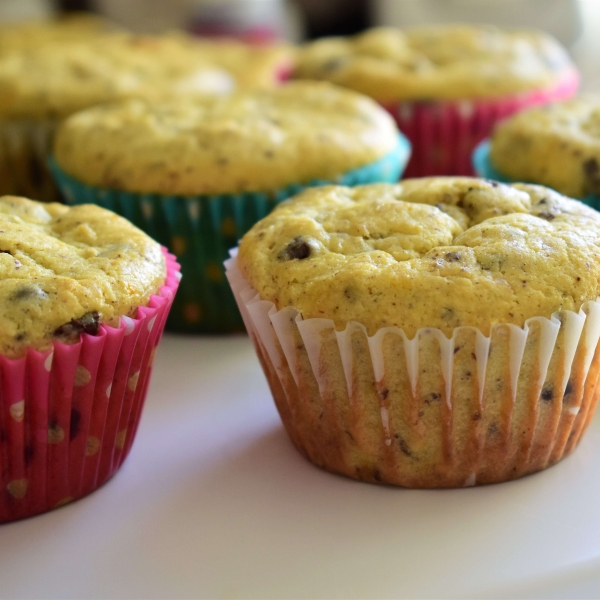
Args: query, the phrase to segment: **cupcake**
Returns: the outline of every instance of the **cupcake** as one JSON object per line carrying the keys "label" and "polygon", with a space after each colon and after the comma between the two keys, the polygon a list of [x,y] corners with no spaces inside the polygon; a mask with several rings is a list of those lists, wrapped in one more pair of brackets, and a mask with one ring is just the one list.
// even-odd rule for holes
{"label": "cupcake", "polygon": [[482,142],[474,154],[474,166],[479,175],[506,182],[523,181],[541,184],[552,188],[561,193],[581,200],[595,208],[600,210],[600,97],[589,96],[530,109],[505,120],[496,126],[490,140]]}
{"label": "cupcake", "polygon": [[0,523],[44,512],[90,493],[107,481],[117,471],[129,452],[137,428],[149,380],[153,358],[178,284],[178,264],[159,245],[124,219],[95,205],[69,208],[55,203],[42,204],[24,198],[5,196],[0,198],[0,399],[0,457]]}
{"label": "cupcake", "polygon": [[327,80],[371,96],[389,110],[413,145],[413,153],[406,176],[441,175],[472,175],[470,157],[475,145],[488,135],[495,122],[525,107],[571,96],[575,93],[578,83],[578,74],[567,54],[557,41],[543,32],[523,30],[503,30],[489,26],[446,25],[400,30],[385,28],[373,29],[352,38],[329,38],[310,43],[299,53],[295,77]]}
{"label": "cupcake", "polygon": [[348,185],[381,181],[396,182],[410,151],[388,114],[368,98],[324,83],[299,82],[271,90],[235,94],[225,99],[197,100],[181,99],[167,103],[146,103],[138,101],[91,109],[77,114],[64,122],[57,134],[51,166],[66,200],[74,204],[93,202],[122,214],[177,254],[185,276],[169,320],[169,327],[184,332],[225,332],[243,330],[243,323],[224,275],[223,262],[243,234],[278,203],[305,187],[339,182]]}
{"label": "cupcake", "polygon": [[238,56],[241,66],[237,72],[230,72],[215,61],[216,51],[209,51],[206,43],[196,43],[182,36],[143,36],[116,33],[83,40],[48,41],[7,52],[0,52],[0,179],[0,193],[24,194],[42,200],[58,199],[57,191],[46,167],[46,160],[57,124],[66,117],[80,110],[103,103],[131,98],[147,98],[159,96],[219,96],[250,85],[249,76],[261,87],[277,80],[277,51],[262,49],[243,51],[232,44],[223,48],[224,63],[231,54]]}
{"label": "cupcake", "polygon": [[275,209],[243,237],[237,255],[227,263],[227,273],[286,429],[295,446],[319,467],[360,480],[423,488],[453,487],[500,482],[538,471],[554,464],[574,450],[592,417],[598,397],[596,387],[599,371],[600,293],[600,214],[545,187],[521,184],[512,186],[471,178],[426,178],[407,180],[400,185],[336,186],[307,190]]}

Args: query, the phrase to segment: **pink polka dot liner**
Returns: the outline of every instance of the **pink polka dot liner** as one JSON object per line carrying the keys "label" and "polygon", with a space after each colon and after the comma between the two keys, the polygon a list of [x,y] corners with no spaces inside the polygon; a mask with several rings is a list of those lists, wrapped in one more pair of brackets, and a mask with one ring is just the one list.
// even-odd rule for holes
{"label": "pink polka dot liner", "polygon": [[135,318],[122,317],[119,328],[101,325],[98,335],[82,334],[77,344],[54,342],[52,351],[42,353],[30,348],[23,358],[12,360],[0,355],[0,523],[21,519],[56,508],[91,493],[103,484],[118,470],[130,451],[138,426],[150,378],[154,356],[179,283],[179,266],[174,257],[163,248],[167,264],[167,277],[164,285],[150,300],[147,306],[139,307]]}
{"label": "pink polka dot liner", "polygon": [[474,148],[484,139],[490,135],[496,123],[513,114],[527,108],[569,98],[576,94],[579,83],[579,74],[574,70],[568,73],[555,87],[538,89],[528,92],[495,99],[443,101],[403,101],[382,104],[394,118],[400,130],[408,139],[412,146],[412,154],[403,178],[444,175],[459,175],[470,176],[474,175],[471,158]]}

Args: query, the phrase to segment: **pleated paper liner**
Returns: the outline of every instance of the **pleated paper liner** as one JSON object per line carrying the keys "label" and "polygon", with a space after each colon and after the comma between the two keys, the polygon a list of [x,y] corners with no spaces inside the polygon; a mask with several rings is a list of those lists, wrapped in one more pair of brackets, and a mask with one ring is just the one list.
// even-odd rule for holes
{"label": "pleated paper liner", "polygon": [[[486,139],[478,144],[473,153],[472,158],[472,162],[474,170],[477,176],[498,181],[502,183],[517,183],[517,181],[500,172],[491,161],[490,154],[490,140]],[[580,201],[596,210],[600,210],[600,199],[596,194],[591,194],[579,199]],[[537,183],[530,180],[528,183]]]}
{"label": "pleated paper liner", "polygon": [[170,330],[200,333],[220,333],[243,331],[243,324],[237,306],[225,277],[223,262],[228,256],[229,249],[237,245],[239,239],[258,221],[263,218],[279,203],[308,187],[335,183],[349,186],[380,182],[397,182],[410,154],[410,146],[404,137],[400,137],[398,145],[394,150],[375,162],[348,172],[334,181],[314,180],[304,185],[291,185],[271,195],[262,192],[208,196],[167,196],[155,194],[142,194],[102,189],[87,185],[71,177],[59,168],[54,160],[50,160],[50,167],[66,199],[69,204],[93,203],[109,209],[125,217],[177,255],[184,276],[167,324]]}
{"label": "pleated paper liner", "polygon": [[384,328],[369,338],[363,325],[353,322],[339,333],[330,319],[302,319],[292,306],[278,311],[271,302],[263,301],[241,274],[234,254],[226,264],[228,277],[289,437],[302,454],[319,467],[360,480],[420,488],[457,487],[502,482],[544,469],[568,455],[577,446],[595,411],[600,363],[600,301],[587,302],[578,313],[565,311],[548,318],[530,318],[523,328],[508,324],[494,325],[488,338],[472,326],[456,328],[449,339],[437,328],[420,329],[411,341],[400,328]]}
{"label": "pleated paper liner", "polygon": [[101,325],[98,335],[82,334],[79,342],[71,345],[55,341],[51,351],[43,353],[30,349],[24,357],[16,360],[0,357],[0,522],[12,521],[47,511],[87,495],[105,483],[119,468],[127,456],[136,433],[152,370],[152,363],[179,280],[178,266],[174,257],[165,251],[167,262],[167,278],[164,285],[145,307],[139,307],[135,318],[122,317],[119,328]]}
{"label": "pleated paper liner", "polygon": [[60,197],[58,189],[47,166],[47,160],[57,122],[50,120],[24,120],[0,120],[0,195],[17,195],[43,201],[58,201]]}
{"label": "pleated paper liner", "polygon": [[396,120],[399,128],[412,144],[412,154],[405,173],[405,177],[415,177],[439,175],[473,175],[471,156],[474,148],[483,139],[489,136],[496,123],[514,113],[529,107],[571,97],[576,93],[579,83],[579,76],[574,70],[555,87],[550,89],[541,89],[526,93],[494,99],[447,101],[423,101],[419,102],[405,101],[382,104]]}

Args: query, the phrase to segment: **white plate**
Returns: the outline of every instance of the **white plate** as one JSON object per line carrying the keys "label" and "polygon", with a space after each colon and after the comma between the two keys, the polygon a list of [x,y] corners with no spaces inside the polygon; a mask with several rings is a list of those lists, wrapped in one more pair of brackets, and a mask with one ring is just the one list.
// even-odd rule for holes
{"label": "white plate", "polygon": [[576,454],[545,472],[514,482],[487,487],[442,491],[414,491],[359,483],[323,472],[309,464],[294,449],[283,431],[251,345],[245,337],[209,338],[166,336],[160,349],[144,417],[130,457],[115,478],[92,496],[47,515],[0,527],[0,596],[4,598],[310,598],[537,597],[570,598],[600,596],[600,420],[596,418]]}

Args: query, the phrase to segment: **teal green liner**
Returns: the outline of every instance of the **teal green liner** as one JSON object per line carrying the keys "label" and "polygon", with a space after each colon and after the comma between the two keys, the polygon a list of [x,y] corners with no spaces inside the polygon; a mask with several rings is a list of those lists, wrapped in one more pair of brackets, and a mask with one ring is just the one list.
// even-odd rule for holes
{"label": "teal green liner", "polygon": [[[472,156],[473,168],[478,176],[504,183],[516,183],[517,181],[498,171],[491,161],[490,154],[490,140],[483,140],[475,149]],[[595,209],[600,211],[600,197],[594,194],[590,194],[582,198],[577,199],[585,204]],[[525,182],[536,184],[537,182]]]}
{"label": "teal green liner", "polygon": [[223,263],[229,256],[228,252],[255,223],[266,216],[278,203],[309,187],[337,184],[348,186],[384,182],[392,183],[398,181],[404,170],[411,152],[410,144],[404,136],[400,136],[397,147],[379,160],[348,172],[335,180],[315,179],[306,184],[292,184],[272,194],[257,192],[234,194],[188,196],[133,193],[90,186],[70,176],[61,169],[53,158],[49,158],[49,167],[65,199],[68,204],[97,204],[125,217],[175,254],[182,268],[183,277],[167,323],[167,328],[178,331],[201,333],[221,333],[245,330],[244,326],[232,293],[225,277]]}

